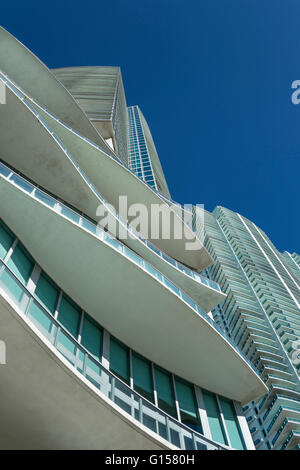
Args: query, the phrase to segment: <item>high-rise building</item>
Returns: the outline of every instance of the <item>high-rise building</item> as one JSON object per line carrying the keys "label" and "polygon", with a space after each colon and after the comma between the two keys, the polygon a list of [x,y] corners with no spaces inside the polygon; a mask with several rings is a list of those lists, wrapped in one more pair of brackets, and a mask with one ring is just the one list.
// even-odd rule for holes
{"label": "high-rise building", "polygon": [[127,114],[126,111],[126,100],[120,67],[92,66],[94,67],[76,67],[53,69],[52,71],[59,80],[67,89],[72,95],[91,122],[119,158],[126,164],[128,164]]}
{"label": "high-rise building", "polygon": [[205,237],[205,246],[214,259],[214,264],[205,270],[208,277],[218,282],[223,292],[227,294],[226,300],[212,311],[216,322],[228,335],[259,371],[262,378],[270,391],[262,399],[253,401],[244,408],[253,439],[257,449],[300,449],[300,383],[299,379],[300,363],[300,279],[299,258],[297,254],[281,253],[277,250],[265,233],[252,222],[239,214],[218,206],[212,214],[206,212],[204,225]]}
{"label": "high-rise building", "polygon": [[[198,273],[212,266],[214,256],[172,207],[167,186],[149,129],[139,109],[135,107],[127,109],[120,71],[114,67],[102,67],[59,69],[52,72],[15,38],[0,28],[0,85],[5,88],[6,102],[0,105],[0,325],[1,357],[0,448],[53,449],[251,449],[255,446],[241,407],[266,395],[268,389],[252,364],[211,316],[210,311],[228,299],[218,283]],[[138,231],[131,218],[118,211],[120,197],[125,197],[129,208],[142,203],[152,228],[152,206],[160,206],[166,220],[173,218],[169,236],[165,238],[163,229],[146,234],[145,227]],[[115,223],[116,234],[110,233],[98,223],[99,211],[108,212]],[[188,250],[187,241],[194,243],[194,250]]]}
{"label": "high-rise building", "polygon": [[167,184],[159,159],[149,127],[141,111],[138,106],[130,106],[128,110],[129,132],[128,136],[129,148],[129,154],[128,165],[131,170],[151,186],[157,190],[162,194],[169,198],[170,194]]}

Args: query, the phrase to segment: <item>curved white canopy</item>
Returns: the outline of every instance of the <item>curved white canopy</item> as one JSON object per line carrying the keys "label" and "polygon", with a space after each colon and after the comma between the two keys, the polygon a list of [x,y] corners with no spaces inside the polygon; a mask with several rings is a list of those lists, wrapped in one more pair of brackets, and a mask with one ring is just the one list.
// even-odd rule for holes
{"label": "curved white canopy", "polygon": [[[49,131],[17,95],[8,89],[7,94],[7,102],[5,106],[0,107],[1,158],[6,162],[39,185],[86,214],[93,219],[97,220],[96,211],[101,202],[66,154]],[[159,269],[163,273],[172,280],[197,302],[200,307],[206,312],[210,311],[214,306],[224,300],[225,295],[218,291],[198,282],[191,277],[180,271],[160,257],[139,239],[129,237],[123,242],[126,244]],[[13,121],[15,126],[10,126]]]}
{"label": "curved white canopy", "polygon": [[63,217],[1,177],[0,184],[0,196],[2,204],[1,215],[3,219],[22,241],[32,255],[43,268],[77,303],[94,317],[101,325],[126,344],[149,359],[170,371],[202,387],[240,402],[246,403],[266,393],[267,388],[243,357],[205,317],[198,314],[170,290],[131,260]]}
{"label": "curved white canopy", "polygon": [[74,98],[49,69],[34,54],[12,35],[2,27],[0,27],[0,57],[1,71],[9,76],[15,83],[20,85],[25,92],[49,111],[82,135],[92,140],[107,152],[111,152],[110,148],[105,141],[92,124]]}

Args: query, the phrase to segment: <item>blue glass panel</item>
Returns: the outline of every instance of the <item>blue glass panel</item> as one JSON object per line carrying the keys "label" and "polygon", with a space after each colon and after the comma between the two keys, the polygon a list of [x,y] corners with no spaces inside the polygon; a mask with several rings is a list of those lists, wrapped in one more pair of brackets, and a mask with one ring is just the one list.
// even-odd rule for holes
{"label": "blue glass panel", "polygon": [[212,393],[203,390],[202,392],[205,406],[209,423],[210,429],[212,435],[212,439],[222,444],[228,444],[225,435],[223,427],[216,397]]}
{"label": "blue glass panel", "polygon": [[175,378],[176,391],[179,405],[181,421],[188,426],[192,428],[201,433],[202,433],[202,428],[198,412],[198,409],[193,385],[186,382],[178,378]]}
{"label": "blue glass panel", "polygon": [[59,293],[59,289],[49,277],[44,273],[42,273],[39,278],[36,289],[34,294],[41,304],[46,308],[53,314],[54,314],[57,304]]}
{"label": "blue glass panel", "polygon": [[132,353],[132,368],[134,387],[135,390],[149,400],[153,402],[154,400],[153,383],[151,363],[145,359],[135,353]]}
{"label": "blue glass panel", "polygon": [[177,419],[177,415],[175,402],[175,398],[173,386],[172,379],[171,375],[167,372],[156,366],[154,368],[155,373],[156,391],[157,389],[158,406],[167,413]]}
{"label": "blue glass panel", "polygon": [[7,254],[9,249],[14,241],[15,237],[4,224],[0,222],[0,258],[3,260]]}
{"label": "blue glass panel", "polygon": [[245,449],[245,446],[241,431],[238,422],[235,410],[232,402],[226,398],[220,397],[219,399],[223,414],[227,431],[229,436],[230,442],[232,447],[241,450]]}
{"label": "blue glass panel", "polygon": [[85,314],[83,324],[82,332],[81,343],[90,353],[95,359],[101,360],[102,350],[102,330],[90,317]]}
{"label": "blue glass panel", "polygon": [[34,262],[29,254],[19,242],[15,247],[11,256],[9,259],[7,264],[22,283],[26,284],[31,274],[34,264]]}

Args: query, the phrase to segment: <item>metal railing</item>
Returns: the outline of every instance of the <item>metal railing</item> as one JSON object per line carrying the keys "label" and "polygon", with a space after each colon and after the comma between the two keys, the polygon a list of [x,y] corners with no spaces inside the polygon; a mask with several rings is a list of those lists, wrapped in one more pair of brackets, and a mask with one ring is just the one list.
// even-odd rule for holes
{"label": "metal railing", "polygon": [[153,266],[124,244],[100,227],[76,212],[69,207],[35,186],[35,185],[16,173],[10,168],[0,162],[0,176],[16,186],[20,188],[32,197],[50,208],[57,213],[63,216],[80,227],[86,230],[107,245],[117,250],[123,255],[128,258],[170,290],[207,322],[220,334],[225,341],[229,343],[238,354],[252,369],[257,375],[258,373],[252,363],[243,355],[242,355],[237,347],[233,342],[213,320],[204,312],[200,308],[188,295]]}
{"label": "metal railing", "polygon": [[57,351],[65,357],[69,363],[106,397],[141,424],[180,449],[193,450],[205,449],[210,450],[227,450],[227,448],[207,438],[170,416],[131,388],[105,367],[94,357],[53,317],[18,279],[12,271],[0,259],[0,294],[8,296],[16,308],[16,311],[20,310],[26,317],[38,330],[47,341],[55,347]]}
{"label": "metal railing", "polygon": [[[133,237],[138,239],[157,255],[185,274],[191,277],[198,282],[222,293],[220,286],[217,283],[194,271],[167,255],[150,242],[142,237],[127,223],[117,214],[114,214],[118,220],[128,231]],[[104,198],[89,180],[79,166],[70,153],[53,131],[24,97],[20,90],[7,79],[4,75],[0,73],[0,78],[14,93],[20,99],[21,99],[28,108],[39,120],[59,145],[68,158],[70,159],[75,167],[89,187],[105,206],[111,213],[111,209],[107,204]],[[93,142],[79,134],[71,128],[62,122],[46,109],[42,108],[44,112],[49,114],[55,120],[71,130],[83,140],[98,148]],[[106,153],[101,149],[99,148],[107,157],[112,158],[129,171],[130,171],[124,164],[112,155]],[[159,192],[151,188],[156,193],[161,196]],[[142,179],[141,181],[146,184]]]}

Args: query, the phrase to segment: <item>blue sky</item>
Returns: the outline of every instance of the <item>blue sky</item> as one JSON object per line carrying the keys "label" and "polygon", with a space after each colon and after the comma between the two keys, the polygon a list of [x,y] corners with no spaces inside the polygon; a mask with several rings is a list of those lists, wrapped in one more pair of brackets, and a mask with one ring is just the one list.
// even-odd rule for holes
{"label": "blue sky", "polygon": [[139,104],[150,126],[173,198],[182,203],[204,203],[207,210],[212,210],[217,205],[223,205],[251,219],[267,233],[279,250],[300,251],[299,234],[300,137],[300,107],[291,103],[291,82],[300,79],[300,39],[299,28],[300,4],[298,0],[90,0],[83,1],[53,0],[48,3],[30,0],[24,2],[5,2],[1,7],[1,24],[26,45],[49,67],[80,65],[121,65],[128,105]]}

